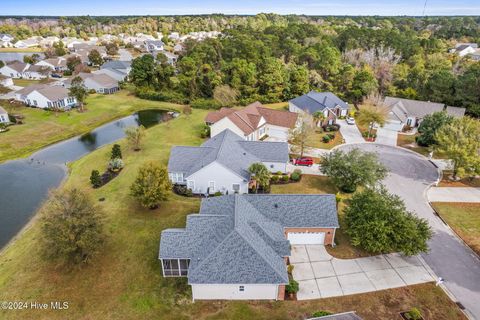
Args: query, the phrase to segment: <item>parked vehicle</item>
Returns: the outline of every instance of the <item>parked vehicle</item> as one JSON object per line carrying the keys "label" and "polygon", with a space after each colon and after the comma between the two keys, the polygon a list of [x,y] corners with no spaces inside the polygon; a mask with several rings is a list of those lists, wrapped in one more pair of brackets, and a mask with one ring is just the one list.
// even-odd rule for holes
{"label": "parked vehicle", "polygon": [[293,159],[293,164],[297,166],[312,166],[314,163],[312,158],[310,157],[303,157],[299,158]]}
{"label": "parked vehicle", "polygon": [[63,77],[59,74],[53,73],[51,75],[52,78],[61,78]]}
{"label": "parked vehicle", "polygon": [[355,119],[351,117],[347,117],[346,120],[347,124],[352,125],[356,124],[355,123]]}

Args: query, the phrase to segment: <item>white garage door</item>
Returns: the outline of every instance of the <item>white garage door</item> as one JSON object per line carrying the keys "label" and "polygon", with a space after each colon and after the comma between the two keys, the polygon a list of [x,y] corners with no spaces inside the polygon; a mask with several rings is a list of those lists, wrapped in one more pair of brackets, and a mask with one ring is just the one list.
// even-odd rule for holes
{"label": "white garage door", "polygon": [[271,128],[269,128],[268,133],[269,136],[272,137],[283,140],[283,141],[287,141],[288,137],[288,131],[286,130]]}
{"label": "white garage door", "polygon": [[288,239],[292,245],[299,244],[324,244],[325,233],[321,232],[317,233],[301,233],[289,232],[287,236]]}

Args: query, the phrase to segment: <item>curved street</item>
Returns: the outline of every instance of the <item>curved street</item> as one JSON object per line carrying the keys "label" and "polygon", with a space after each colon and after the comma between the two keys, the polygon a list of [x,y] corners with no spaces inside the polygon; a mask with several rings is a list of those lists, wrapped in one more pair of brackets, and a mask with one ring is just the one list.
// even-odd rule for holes
{"label": "curved street", "polygon": [[380,161],[387,166],[390,172],[384,183],[391,192],[397,194],[404,200],[408,210],[414,212],[420,217],[427,219],[434,232],[434,236],[429,242],[430,252],[421,255],[436,275],[444,279],[444,285],[465,308],[468,314],[475,319],[480,319],[480,261],[470,248],[463,243],[436,215],[426,199],[426,190],[431,184],[436,182],[439,176],[437,168],[425,158],[412,152],[396,147],[366,143],[359,144],[346,144],[337,148],[341,150],[349,150],[353,148],[358,148],[364,151],[377,152]]}

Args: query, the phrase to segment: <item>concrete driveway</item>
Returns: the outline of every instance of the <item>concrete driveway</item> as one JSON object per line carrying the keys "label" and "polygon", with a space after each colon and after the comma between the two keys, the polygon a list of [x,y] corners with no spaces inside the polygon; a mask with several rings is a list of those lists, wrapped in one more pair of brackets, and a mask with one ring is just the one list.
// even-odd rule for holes
{"label": "concrete driveway", "polygon": [[462,187],[433,187],[428,190],[427,194],[429,202],[460,202],[475,203],[480,202],[480,188]]}
{"label": "concrete driveway", "polygon": [[398,131],[397,131],[387,128],[378,127],[377,130],[377,137],[375,141],[375,143],[380,144],[395,146],[397,145],[397,139]]}
{"label": "concrete driveway", "polygon": [[293,277],[299,284],[298,300],[305,300],[341,296],[387,289],[427,282],[434,281],[433,277],[427,270],[418,257],[408,257],[398,254],[393,254],[354,259],[338,259],[330,256],[323,245],[293,245],[290,263],[294,266]]}
{"label": "concrete driveway", "polygon": [[344,120],[337,120],[337,123],[340,124],[340,132],[342,135],[344,139],[347,144],[356,143],[364,143],[365,141],[362,136],[357,126],[355,125],[350,125]]}
{"label": "concrete driveway", "polygon": [[315,175],[323,175],[320,171],[319,166],[318,164],[314,164],[310,167],[306,166],[296,166],[290,163],[288,163],[287,166],[287,172],[292,172],[297,169],[300,170],[301,170],[302,174]]}
{"label": "concrete driveway", "polygon": [[421,256],[437,276],[445,280],[444,285],[453,296],[455,300],[461,303],[465,307],[465,311],[474,319],[480,319],[480,270],[480,260],[477,255],[456,236],[451,229],[437,217],[426,199],[426,190],[430,185],[438,180],[439,175],[437,169],[425,158],[415,153],[400,148],[375,144],[362,144],[340,146],[340,150],[348,150],[352,148],[358,148],[362,150],[376,152],[380,160],[391,170],[388,176],[383,182],[389,191],[400,196],[405,202],[407,209],[428,221],[434,233],[433,237],[429,242],[429,252]]}

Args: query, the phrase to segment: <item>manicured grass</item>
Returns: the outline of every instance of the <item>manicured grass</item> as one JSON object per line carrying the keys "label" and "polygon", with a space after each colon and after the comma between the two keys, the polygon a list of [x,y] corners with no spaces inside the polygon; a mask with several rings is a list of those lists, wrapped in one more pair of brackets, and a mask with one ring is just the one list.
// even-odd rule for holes
{"label": "manicured grass", "polygon": [[410,135],[402,134],[398,134],[397,139],[397,146],[399,146],[416,152],[421,154],[425,156],[428,156],[430,151],[427,147],[418,146],[415,141],[415,139],[418,135],[419,134]]}
{"label": "manicured grass", "polygon": [[87,111],[81,113],[75,109],[71,111],[56,114],[52,112],[46,111],[40,109],[14,106],[7,104],[2,105],[8,112],[14,114],[21,114],[25,115],[24,124],[11,126],[9,131],[1,134],[0,143],[0,163],[7,160],[27,156],[33,152],[45,146],[65,139],[74,136],[85,133],[101,125],[114,119],[129,115],[141,109],[151,109],[180,110],[181,106],[176,104],[138,99],[126,91],[122,91],[112,95],[100,95],[96,94],[88,96],[86,107]]}
{"label": "manicured grass", "polygon": [[[315,131],[315,133],[310,136],[306,143],[307,146],[313,148],[327,149],[331,149],[336,146],[342,144],[343,138],[343,137],[340,132],[341,131],[331,132],[320,132],[323,130],[319,129],[319,131]],[[335,134],[335,138],[329,142],[328,143],[324,143],[322,139],[326,134],[330,133]]]}
{"label": "manicured grass", "polygon": [[437,212],[460,237],[478,254],[480,254],[480,203],[443,203],[439,202],[437,203],[432,203],[432,205]]}
{"label": "manicured grass", "polygon": [[307,175],[303,175],[300,181],[295,183],[279,184],[271,185],[271,193],[276,194],[333,194],[337,193],[337,189],[331,182],[328,177],[324,176]]}
{"label": "manicured grass", "polygon": [[43,52],[43,49],[38,47],[26,48],[17,48],[9,47],[7,48],[0,48],[0,52],[30,52],[34,53],[39,52]]}
{"label": "manicured grass", "polygon": [[[120,141],[126,166],[119,176],[100,189],[91,189],[88,179],[92,169],[104,169],[109,158],[110,146],[101,148],[70,165],[70,175],[64,186],[80,186],[89,191],[95,199],[105,197],[105,201],[97,203],[105,211],[105,226],[107,241],[100,255],[91,261],[90,265],[79,268],[64,268],[45,261],[40,257],[37,239],[41,235],[38,220],[33,222],[17,240],[0,254],[0,301],[13,300],[46,302],[53,301],[69,301],[69,309],[61,311],[48,311],[28,310],[18,311],[0,310],[0,318],[13,319],[163,319],[304,319],[320,309],[338,312],[355,310],[365,319],[397,319],[399,312],[418,306],[427,319],[464,319],[458,309],[437,286],[428,284],[351,296],[302,302],[288,301],[283,302],[263,301],[199,301],[192,304],[190,290],[185,278],[162,278],[158,256],[158,248],[161,230],[168,228],[184,227],[186,215],[198,211],[200,202],[199,198],[187,198],[174,195],[158,209],[153,211],[142,208],[129,196],[129,187],[136,175],[139,166],[148,160],[166,164],[170,148],[174,145],[199,145],[202,141],[198,134],[207,111],[195,110],[188,118],[182,115],[178,118],[148,129],[141,152],[134,152],[127,148],[124,140]],[[281,186],[293,192],[335,192],[325,177],[312,177],[304,176],[301,183]]]}
{"label": "manicured grass", "polygon": [[13,79],[14,85],[18,86],[25,87],[35,84],[37,84],[41,82],[41,80],[37,80],[21,79]]}

